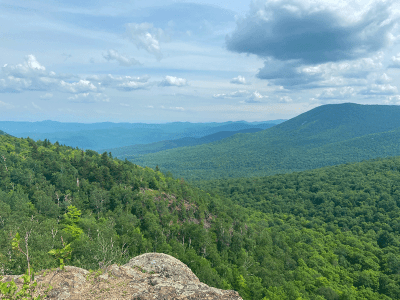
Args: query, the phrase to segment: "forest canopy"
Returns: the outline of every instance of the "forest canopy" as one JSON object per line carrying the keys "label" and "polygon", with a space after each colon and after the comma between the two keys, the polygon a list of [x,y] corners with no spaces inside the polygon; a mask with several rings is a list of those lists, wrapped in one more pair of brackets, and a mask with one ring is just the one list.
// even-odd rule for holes
{"label": "forest canopy", "polygon": [[37,141],[0,135],[0,273],[5,274],[23,274],[27,268],[26,258],[12,249],[12,241],[17,233],[23,238],[27,237],[31,266],[36,271],[59,266],[59,262],[53,253],[70,245],[71,253],[64,258],[66,264],[89,269],[104,268],[113,263],[126,263],[131,257],[148,252],[162,252],[174,256],[189,266],[202,282],[220,288],[237,290],[244,299],[400,299],[400,293],[400,207],[400,156],[274,176],[201,182],[199,188],[150,168],[145,168],[113,158],[110,153],[99,154],[94,151],[67,147],[47,141]]}

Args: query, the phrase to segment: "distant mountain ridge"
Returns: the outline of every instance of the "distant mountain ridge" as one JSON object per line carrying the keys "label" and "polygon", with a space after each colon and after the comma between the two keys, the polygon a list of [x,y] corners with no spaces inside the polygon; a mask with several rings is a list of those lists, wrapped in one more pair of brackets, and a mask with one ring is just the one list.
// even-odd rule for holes
{"label": "distant mountain ridge", "polygon": [[176,176],[192,180],[219,178],[261,176],[305,170],[350,162],[356,162],[373,158],[400,155],[399,133],[400,127],[400,107],[383,105],[362,105],[351,103],[333,104],[320,106],[266,130],[250,134],[238,134],[216,142],[192,147],[172,149],[142,156],[131,160],[135,163],[152,167],[159,166],[162,170],[171,172]]}
{"label": "distant mountain ridge", "polygon": [[[265,129],[257,128],[250,128],[237,131],[223,131],[219,132],[199,138],[189,137],[174,140],[170,140],[162,141],[154,143],[146,144],[141,144],[116,148],[108,149],[104,149],[97,151],[100,153],[107,152],[111,152],[114,157],[121,159],[128,159],[145,154],[158,152],[160,151],[182,147],[194,146],[213,142],[218,141],[231,136],[238,133],[254,133]],[[274,124],[270,124],[270,127],[274,126]]]}
{"label": "distant mountain ridge", "polygon": [[235,131],[252,128],[268,128],[272,124],[279,124],[285,120],[273,120],[275,121],[255,122],[247,122],[243,121],[218,123],[214,122],[210,123],[200,123],[176,122],[161,124],[131,123],[114,123],[108,122],[88,124],[80,123],[64,123],[52,121],[32,122],[14,122],[6,121],[0,122],[0,129],[14,136],[24,138],[29,137],[36,141],[47,139],[53,143],[57,141],[62,144],[83,149],[100,150],[133,145],[138,144],[145,144],[188,137],[198,138],[218,132],[223,131]]}

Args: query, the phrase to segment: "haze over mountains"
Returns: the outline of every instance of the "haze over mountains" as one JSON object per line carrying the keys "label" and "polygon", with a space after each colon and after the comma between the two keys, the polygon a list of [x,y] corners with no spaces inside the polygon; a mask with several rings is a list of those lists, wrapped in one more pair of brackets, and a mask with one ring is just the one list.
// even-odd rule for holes
{"label": "haze over mountains", "polygon": [[192,180],[219,178],[261,176],[305,170],[374,158],[400,155],[400,146],[398,142],[400,137],[400,107],[396,106],[370,105],[362,105],[350,103],[325,105],[318,107],[271,128],[256,133],[238,134],[216,142],[192,147],[178,148],[145,155],[130,160],[140,165],[154,167],[158,165],[161,170],[169,171],[176,176]]}
{"label": "haze over mountains", "polygon": [[286,120],[272,120],[274,121],[256,122],[247,122],[243,121],[218,123],[200,123],[178,122],[159,124],[131,123],[112,123],[108,122],[88,124],[80,123],[64,123],[52,121],[32,122],[16,122],[6,121],[0,122],[0,129],[16,137],[29,137],[35,140],[42,140],[47,139],[53,143],[57,141],[62,144],[83,149],[100,150],[133,145],[138,144],[145,144],[168,140],[180,139],[185,137],[198,138],[224,131],[236,131],[256,128],[265,129]]}
{"label": "haze over mountains", "polygon": [[[229,137],[238,133],[252,133],[257,132],[263,130],[262,128],[250,128],[237,131],[222,131],[209,135],[201,137],[202,138],[187,137],[179,139],[162,141],[148,144],[141,144],[117,148],[107,149],[103,149],[98,151],[99,153],[106,152],[112,152],[113,156],[120,159],[131,158],[149,153],[153,153],[169,149],[191,146],[199,145],[214,142]],[[271,128],[274,124],[269,124]]]}

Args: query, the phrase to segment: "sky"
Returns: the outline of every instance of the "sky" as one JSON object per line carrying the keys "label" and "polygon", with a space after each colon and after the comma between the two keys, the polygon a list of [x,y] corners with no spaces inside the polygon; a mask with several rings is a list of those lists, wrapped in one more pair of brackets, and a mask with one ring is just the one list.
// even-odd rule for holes
{"label": "sky", "polygon": [[165,0],[161,1],[147,0],[84,1],[68,0],[1,0],[0,8],[0,121],[34,121],[51,120],[65,122],[132,122],[162,123],[178,121],[193,122],[258,121],[288,119],[321,105],[349,102],[363,104],[400,105],[400,1],[334,0],[216,0]]}

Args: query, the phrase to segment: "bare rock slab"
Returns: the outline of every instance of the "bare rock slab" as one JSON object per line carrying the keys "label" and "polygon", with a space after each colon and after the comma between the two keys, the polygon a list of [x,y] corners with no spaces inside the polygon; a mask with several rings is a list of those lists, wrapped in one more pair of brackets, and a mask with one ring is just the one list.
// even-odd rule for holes
{"label": "bare rock slab", "polygon": [[[52,288],[47,294],[47,299],[62,300],[104,299],[117,300],[127,299],[132,300],[168,299],[191,300],[197,299],[214,300],[243,300],[236,291],[216,289],[200,282],[196,275],[183,263],[170,255],[159,253],[147,253],[133,258],[126,264],[122,266],[112,265],[107,268],[105,272],[92,272],[76,267],[66,266],[64,270],[57,269],[43,271],[35,277],[38,284],[38,288],[34,295],[43,295],[51,284]],[[18,276],[5,276],[2,281],[9,281],[13,278],[20,289],[24,280]]]}

